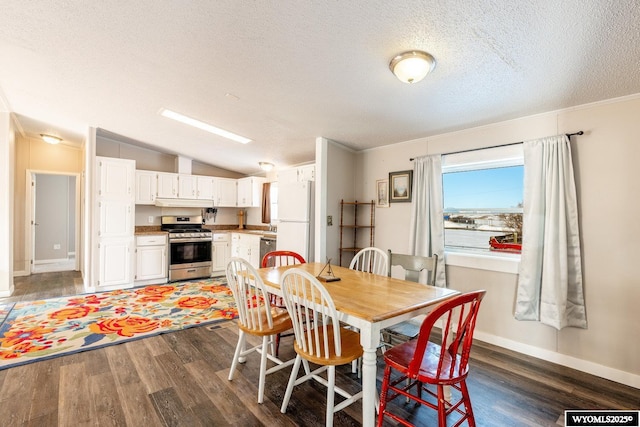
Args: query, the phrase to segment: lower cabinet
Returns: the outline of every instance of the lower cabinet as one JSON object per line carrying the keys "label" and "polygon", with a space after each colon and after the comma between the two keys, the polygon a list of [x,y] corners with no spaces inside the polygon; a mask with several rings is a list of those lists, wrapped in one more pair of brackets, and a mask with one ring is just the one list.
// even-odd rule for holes
{"label": "lower cabinet", "polygon": [[135,281],[137,285],[144,284],[151,284],[166,283],[168,279],[167,242],[166,233],[156,235],[140,235],[136,236],[136,264]]}
{"label": "lower cabinet", "polygon": [[226,274],[226,267],[231,255],[230,233],[213,233],[212,252],[212,276],[218,276]]}
{"label": "lower cabinet", "polygon": [[102,238],[98,244],[98,260],[99,258],[98,272],[99,276],[97,284],[100,290],[108,290],[126,287],[130,287],[131,283],[133,259],[133,250],[134,242],[133,238]]}
{"label": "lower cabinet", "polygon": [[260,235],[255,235],[243,233],[231,233],[231,255],[234,257],[238,257],[243,258],[249,262],[254,268],[260,268]]}

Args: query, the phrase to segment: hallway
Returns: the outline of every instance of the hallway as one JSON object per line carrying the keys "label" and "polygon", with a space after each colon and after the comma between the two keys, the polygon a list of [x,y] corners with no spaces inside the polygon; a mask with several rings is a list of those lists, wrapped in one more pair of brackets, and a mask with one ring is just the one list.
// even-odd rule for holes
{"label": "hallway", "polygon": [[15,291],[11,297],[0,298],[0,304],[12,302],[30,301],[48,298],[80,294],[84,292],[81,274],[79,271],[62,271],[60,272],[52,272],[33,274],[29,276],[15,277],[14,280]]}

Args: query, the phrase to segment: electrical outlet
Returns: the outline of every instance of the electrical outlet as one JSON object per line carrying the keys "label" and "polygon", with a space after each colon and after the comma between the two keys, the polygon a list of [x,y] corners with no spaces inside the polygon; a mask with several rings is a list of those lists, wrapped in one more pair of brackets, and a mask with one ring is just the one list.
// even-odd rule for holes
{"label": "electrical outlet", "polygon": [[53,247],[54,250],[60,250],[61,248],[61,244],[54,244]]}
{"label": "electrical outlet", "polygon": [[154,220],[154,217],[152,216],[148,216],[148,222],[149,224],[153,224]]}
{"label": "electrical outlet", "polygon": [[327,224],[328,226],[332,226],[333,224],[333,220],[332,215],[328,215],[327,218]]}

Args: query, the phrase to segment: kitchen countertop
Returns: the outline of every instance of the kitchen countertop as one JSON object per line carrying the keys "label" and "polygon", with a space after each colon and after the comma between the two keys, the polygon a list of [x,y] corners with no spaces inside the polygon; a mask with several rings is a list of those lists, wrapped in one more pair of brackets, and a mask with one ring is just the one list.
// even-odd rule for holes
{"label": "kitchen countertop", "polygon": [[134,230],[134,234],[137,235],[165,235],[169,233],[166,231],[161,230],[161,226],[136,226]]}
{"label": "kitchen countertop", "polygon": [[[205,228],[209,229],[212,233],[216,234],[221,233],[239,233],[263,236],[277,238],[277,232],[261,229],[240,229],[236,228],[220,229],[210,229],[205,226]],[[137,235],[159,235],[168,234],[168,232],[161,230],[161,226],[136,226],[134,234]]]}
{"label": "kitchen countertop", "polygon": [[277,238],[277,232],[266,230],[241,229],[229,229],[227,230],[212,230],[213,234],[224,233],[238,233],[256,235],[263,237],[268,237]]}

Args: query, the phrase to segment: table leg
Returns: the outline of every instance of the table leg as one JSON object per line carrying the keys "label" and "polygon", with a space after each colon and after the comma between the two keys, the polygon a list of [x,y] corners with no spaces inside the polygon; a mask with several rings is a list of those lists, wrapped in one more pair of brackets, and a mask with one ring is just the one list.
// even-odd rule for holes
{"label": "table leg", "polygon": [[376,351],[379,344],[379,331],[374,331],[370,328],[361,328],[361,344],[364,350],[362,368],[362,384],[363,390],[362,405],[363,411],[362,422],[363,426],[375,426],[376,418],[376,409],[377,393],[376,382],[377,362],[376,364],[377,355]]}

